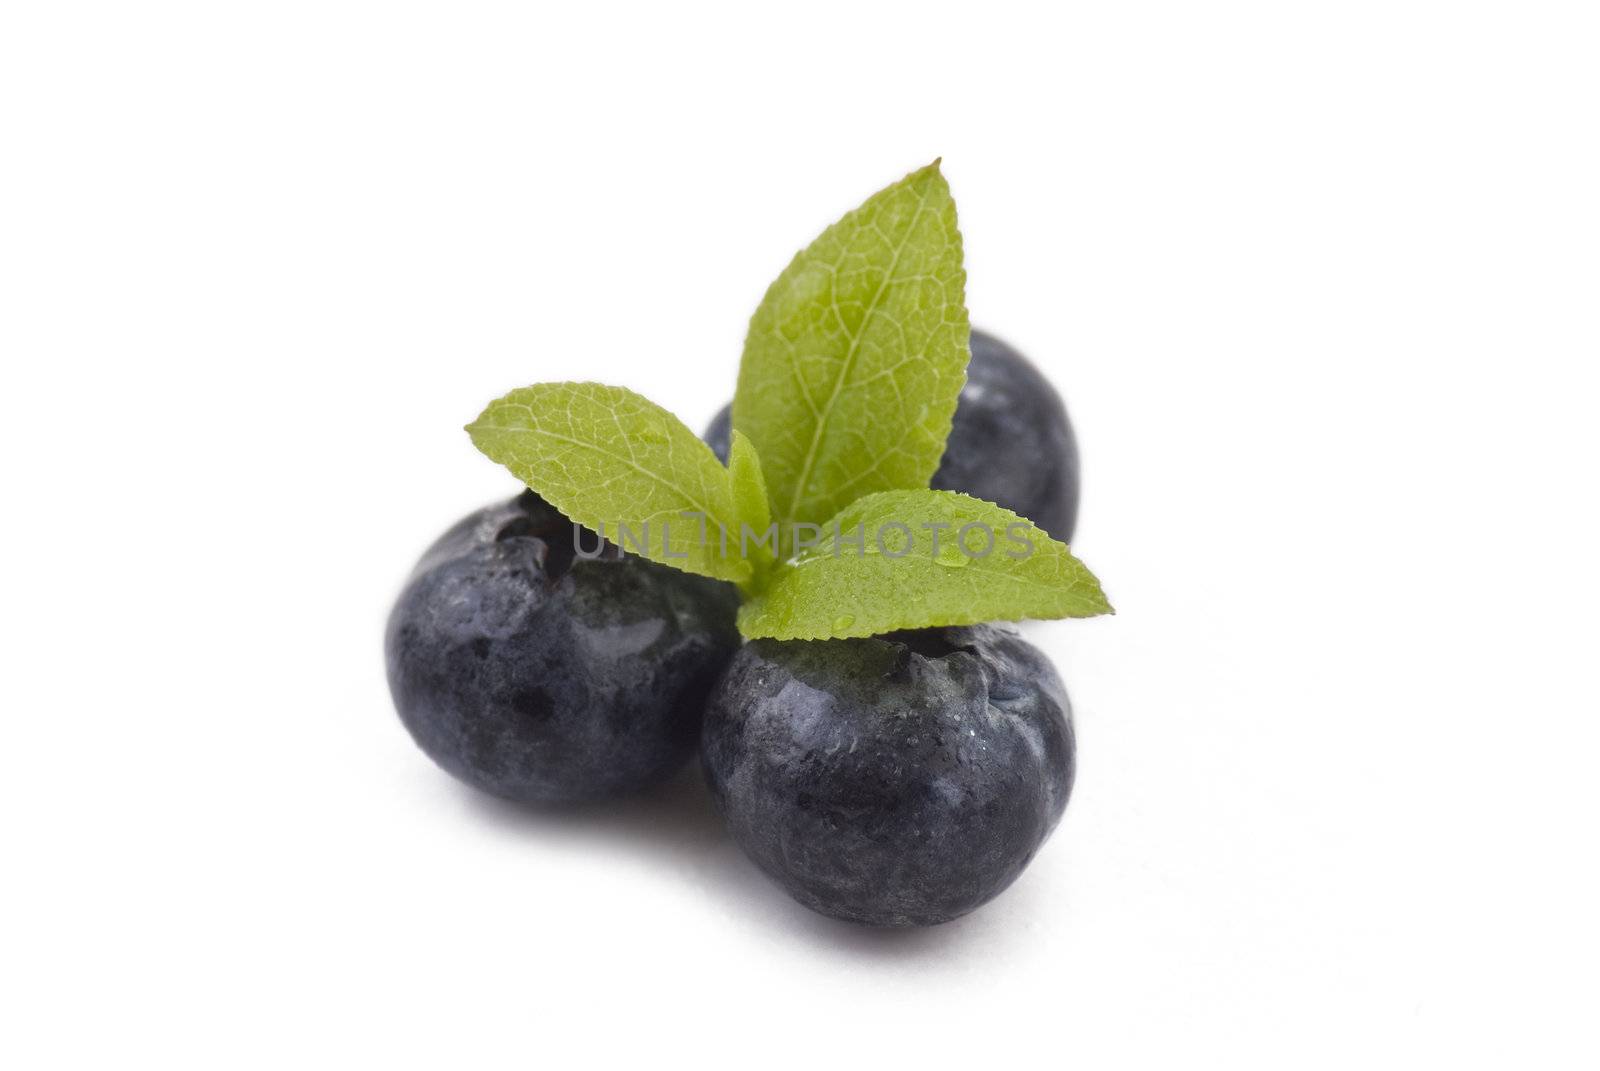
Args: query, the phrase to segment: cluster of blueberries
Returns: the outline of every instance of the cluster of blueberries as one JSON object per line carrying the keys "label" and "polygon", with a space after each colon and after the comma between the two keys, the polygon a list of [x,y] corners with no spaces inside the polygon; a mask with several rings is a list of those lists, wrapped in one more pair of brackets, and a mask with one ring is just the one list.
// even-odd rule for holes
{"label": "cluster of blueberries", "polygon": [[[423,751],[445,770],[478,789],[530,805],[566,805],[623,795],[668,778],[698,749],[710,791],[737,844],[798,901],[826,915],[871,925],[931,925],[961,916],[994,897],[1016,878],[1061,818],[1075,778],[1075,745],[1068,698],[1048,658],[1012,632],[993,626],[930,629],[857,639],[741,642],[734,623],[739,599],[731,586],[608,549],[594,560],[575,556],[573,524],[531,491],[463,518],[419,560],[389,618],[385,642],[389,682],[401,719]],[[1079,479],[1075,440],[1061,399],[1035,367],[1010,346],[974,331],[967,379],[933,488],[959,491],[1011,508],[1063,542],[1070,540],[1076,520]],[[726,461],[731,417],[725,407],[706,430],[706,442]]]}

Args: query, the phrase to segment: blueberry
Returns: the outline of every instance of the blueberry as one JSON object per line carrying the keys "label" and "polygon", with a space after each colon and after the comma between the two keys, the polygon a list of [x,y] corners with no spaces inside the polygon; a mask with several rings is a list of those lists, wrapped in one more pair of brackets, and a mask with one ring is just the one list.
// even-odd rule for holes
{"label": "blueberry", "polygon": [[823,641],[753,641],[737,654],[709,699],[700,750],[708,782],[734,838],[763,870],[803,904],[826,915],[876,926],[932,925],[961,916],[993,898],[1017,877],[1058,822],[1069,798],[1075,774],[1075,745],[1068,698],[1048,658],[1015,635],[992,625]]}
{"label": "blueberry", "polygon": [[[1035,366],[1013,348],[981,331],[971,332],[971,358],[944,456],[931,484],[936,489],[959,491],[998,504],[1026,517],[1060,541],[1070,541],[1074,532],[1079,503],[1079,457],[1074,434],[1061,398]],[[703,437],[720,459],[727,460],[732,412],[725,406],[709,424]]]}
{"label": "blueberry", "polygon": [[[734,624],[738,596],[731,586],[608,550],[594,561],[575,555],[572,523],[530,491],[508,502],[483,509],[461,520],[422,556],[391,613],[385,641],[390,688],[401,719],[423,751],[444,769],[470,785],[511,800],[541,803],[567,803],[622,794],[665,778],[692,754],[707,691],[740,642]],[[586,532],[585,550],[597,545]]]}
{"label": "blueberry", "polygon": [[1068,543],[1074,533],[1079,501],[1079,457],[1075,437],[1063,401],[1040,371],[1016,350],[989,335],[974,330],[971,337],[972,357],[944,457],[930,484],[936,489],[960,491],[1001,505],[1029,519],[1055,538]]}
{"label": "blueberry", "polygon": [[731,432],[732,428],[731,402],[718,410],[702,434],[702,439],[708,444],[715,455],[726,466],[731,448]]}

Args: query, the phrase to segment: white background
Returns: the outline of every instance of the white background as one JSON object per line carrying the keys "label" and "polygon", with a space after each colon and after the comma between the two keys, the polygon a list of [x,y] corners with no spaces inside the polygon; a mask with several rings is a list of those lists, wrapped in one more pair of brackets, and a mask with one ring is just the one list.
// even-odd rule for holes
{"label": "white background", "polygon": [[[584,5],[89,3],[8,3],[0,16],[0,437],[5,473],[0,909],[1,1062],[11,1067],[656,1066],[985,1066],[1405,1066],[1446,1061],[1594,1067],[1597,987],[1596,362],[1600,355],[1600,42],[1593,4],[1396,2],[1047,5]],[[571,818],[524,813],[461,789],[418,754],[393,715],[382,672],[381,622],[413,558],[456,516],[514,489],[459,430],[489,398],[530,381],[584,377],[632,385],[699,427],[730,392],[747,315],[792,252],[868,193],[942,155],[967,238],[971,317],[1035,357],[1065,393],[1084,448],[1084,501],[1077,549],[1105,581],[1118,617],[1029,628],[1055,658],[1078,706],[1082,778],[1064,824],[1016,886],[974,916],[928,932],[867,933],[809,915],[762,879],[723,836],[693,773],[657,796]]]}

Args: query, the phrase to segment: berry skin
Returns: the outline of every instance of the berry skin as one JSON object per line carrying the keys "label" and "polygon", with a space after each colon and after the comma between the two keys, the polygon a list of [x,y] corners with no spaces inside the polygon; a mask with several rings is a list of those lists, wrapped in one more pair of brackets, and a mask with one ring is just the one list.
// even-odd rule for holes
{"label": "berry skin", "polygon": [[959,491],[1000,505],[1028,518],[1057,540],[1069,543],[1075,530],[1079,500],[1079,456],[1075,438],[1063,401],[1041,372],[1015,349],[989,335],[974,330],[971,340],[972,358],[958,404],[945,454],[931,482],[933,489]]}
{"label": "berry skin", "polygon": [[[422,556],[390,615],[385,644],[390,688],[402,721],[425,753],[450,774],[486,792],[521,802],[562,804],[616,796],[661,780],[680,767],[693,751],[706,693],[740,642],[734,624],[738,596],[731,586],[614,552],[592,561],[574,556],[571,523],[531,491],[484,509],[458,522]],[[593,533],[585,533],[584,549],[594,546]]]}
{"label": "berry skin", "polygon": [[1047,657],[1012,633],[993,626],[925,630],[870,638],[817,641],[756,640],[739,651],[709,699],[701,743],[702,763],[712,792],[736,842],[768,875],[805,906],[839,919],[879,926],[933,925],[964,915],[997,895],[1019,875],[1062,816],[1075,776],[1075,744],[1068,698]]}
{"label": "berry skin", "polygon": [[[1079,500],[1079,457],[1075,437],[1061,397],[1037,368],[1016,350],[982,331],[971,332],[971,358],[942,461],[930,484],[934,489],[957,491],[1003,506],[1032,521],[1056,539],[1069,543],[1075,530]],[[715,415],[703,437],[720,459],[727,461],[731,428],[731,408],[726,406]]]}
{"label": "berry skin", "polygon": [[711,449],[715,455],[724,465],[728,464],[731,448],[731,401],[719,409],[708,424],[701,437]]}

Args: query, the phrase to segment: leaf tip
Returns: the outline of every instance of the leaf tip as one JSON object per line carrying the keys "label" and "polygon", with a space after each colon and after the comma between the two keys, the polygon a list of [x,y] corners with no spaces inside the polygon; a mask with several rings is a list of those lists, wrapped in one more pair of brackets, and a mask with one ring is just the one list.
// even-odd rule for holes
{"label": "leaf tip", "polygon": [[908,177],[909,182],[921,179],[926,179],[947,188],[948,184],[942,173],[942,156],[936,158],[929,164],[915,170]]}
{"label": "leaf tip", "polygon": [[494,430],[487,420],[489,413],[488,407],[477,418],[462,427],[474,445],[487,452],[485,445],[486,438],[489,432]]}

